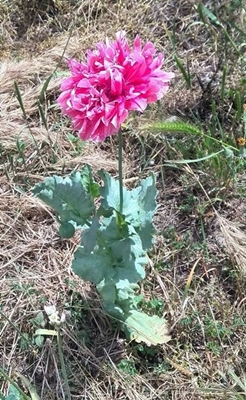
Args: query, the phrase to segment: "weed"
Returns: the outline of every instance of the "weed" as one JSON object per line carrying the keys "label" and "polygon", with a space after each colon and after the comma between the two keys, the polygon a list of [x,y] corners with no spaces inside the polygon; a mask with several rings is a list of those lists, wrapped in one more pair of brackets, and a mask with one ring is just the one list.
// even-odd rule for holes
{"label": "weed", "polygon": [[171,243],[176,240],[177,240],[177,234],[174,226],[172,225],[169,226],[162,231],[162,234],[165,239],[166,239],[167,243]]}
{"label": "weed", "polygon": [[197,320],[197,317],[199,313],[197,312],[199,311],[194,311],[192,314],[188,315],[187,315],[183,318],[180,320],[180,325],[183,326],[191,326],[193,322]]}
{"label": "weed", "polygon": [[44,327],[45,325],[45,321],[43,312],[39,311],[41,312],[38,312],[36,316],[34,318],[30,319],[30,322],[35,328],[40,327]]}
{"label": "weed", "polygon": [[175,55],[174,58],[178,67],[181,72],[186,83],[189,89],[190,87],[191,89],[191,81],[192,77],[190,73],[189,64],[187,59],[186,67],[184,66],[182,62],[178,57],[179,56]]}
{"label": "weed", "polygon": [[69,133],[68,135],[67,133],[67,138],[69,142],[73,145],[73,150],[71,150],[71,155],[81,156],[85,146],[85,142],[82,141],[79,137],[75,136],[74,135]]}
{"label": "weed", "polygon": [[12,287],[16,292],[17,293],[22,293],[25,297],[29,297],[33,295],[39,295],[39,290],[38,292],[33,284],[34,283],[24,283],[14,282],[13,284],[12,282]]}
{"label": "weed", "polygon": [[236,313],[233,317],[233,321],[232,325],[235,327],[240,326],[246,326],[245,320],[239,315],[237,314]]}
{"label": "weed", "polygon": [[154,365],[153,372],[153,373],[158,375],[163,374],[165,374],[168,370],[169,372],[170,368],[169,363],[164,361],[165,362],[160,363],[155,366]]}
{"label": "weed", "polygon": [[230,337],[233,333],[233,331],[229,328],[225,327],[220,321],[215,321],[208,315],[206,315],[204,319],[204,327],[205,333],[207,337],[215,339],[219,339],[221,341],[226,337]]}
{"label": "weed", "polygon": [[19,336],[19,341],[18,343],[21,351],[26,351],[30,349],[33,345],[34,343],[32,338],[30,334],[25,332],[24,331],[20,337]]}
{"label": "weed", "polygon": [[24,376],[20,374],[17,374],[17,376],[20,380],[23,386],[27,389],[30,394],[30,398],[11,377],[1,368],[0,369],[0,376],[1,376],[9,383],[6,397],[0,392],[0,395],[1,399],[6,400],[32,400],[30,399],[40,400],[40,398],[37,393],[36,390]]}
{"label": "weed", "polygon": [[208,350],[209,350],[215,355],[220,356],[223,351],[223,350],[220,345],[219,343],[212,341],[207,341],[206,346]]}
{"label": "weed", "polygon": [[145,305],[146,309],[150,311],[151,313],[159,315],[162,315],[164,310],[164,301],[162,299],[153,297],[154,298],[148,301]]}
{"label": "weed", "polygon": [[187,213],[189,214],[193,212],[194,211],[194,207],[198,204],[199,200],[199,198],[198,197],[191,194],[188,194],[184,199],[182,205],[181,204],[179,208],[183,213]]}
{"label": "weed", "polygon": [[24,152],[26,148],[27,145],[26,145],[25,141],[24,141],[17,139],[16,141],[16,145],[19,155],[18,159],[17,157],[17,162],[23,163],[26,170],[26,168],[25,157]]}
{"label": "weed", "polygon": [[225,374],[224,372],[223,372],[219,370],[218,373],[223,380],[225,382],[220,382],[220,384],[216,386],[218,387],[213,387],[205,389],[202,389],[203,392],[207,392],[221,394],[225,395],[227,399],[234,400],[243,400],[245,399],[246,391],[246,375],[244,374],[243,373],[242,378],[237,375],[232,368],[228,368]]}
{"label": "weed", "polygon": [[138,372],[135,366],[135,362],[129,359],[123,359],[117,364],[117,368],[121,371],[127,375],[133,376],[137,375]]}

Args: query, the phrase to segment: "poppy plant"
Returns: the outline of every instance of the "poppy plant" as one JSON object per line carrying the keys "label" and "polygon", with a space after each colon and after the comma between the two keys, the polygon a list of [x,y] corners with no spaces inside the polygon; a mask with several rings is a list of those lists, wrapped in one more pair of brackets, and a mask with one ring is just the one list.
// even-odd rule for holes
{"label": "poppy plant", "polygon": [[[64,114],[72,119],[74,129],[78,131],[82,140],[102,141],[108,136],[118,133],[119,145],[119,177],[118,181],[105,171],[101,170],[96,173],[102,179],[100,184],[94,180],[92,168],[88,165],[84,165],[80,172],[75,170],[67,177],[53,175],[35,186],[33,193],[55,210],[60,227],[59,232],[64,239],[68,239],[74,235],[76,229],[81,229],[81,240],[75,252],[72,267],[73,272],[83,280],[92,282],[100,294],[105,311],[119,322],[121,328],[129,339],[149,345],[163,344],[170,340],[165,320],[157,316],[149,316],[138,309],[139,296],[135,295],[139,288],[138,283],[145,278],[145,265],[149,262],[146,253],[153,246],[155,230],[153,220],[156,209],[156,179],[154,173],[142,180],[137,187],[130,190],[123,186],[122,169],[122,137],[121,126],[130,112],[135,110],[143,112],[148,104],[161,99],[168,89],[169,83],[175,74],[161,70],[164,56],[157,53],[151,41],[142,46],[139,36],[135,38],[132,49],[129,45],[124,30],[116,33],[116,40],[97,43],[95,50],[87,50],[86,62],[81,63],[73,59],[68,61],[71,75],[62,80],[61,91],[58,101]],[[55,311],[50,318],[56,324],[61,322]]]}

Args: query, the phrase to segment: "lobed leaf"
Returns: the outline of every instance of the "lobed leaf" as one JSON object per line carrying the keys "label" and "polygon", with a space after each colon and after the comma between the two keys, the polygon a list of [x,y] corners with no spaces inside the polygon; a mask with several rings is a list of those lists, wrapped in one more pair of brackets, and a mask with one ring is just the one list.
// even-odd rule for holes
{"label": "lobed leaf", "polygon": [[135,228],[141,239],[142,243],[143,249],[146,250],[150,249],[153,243],[153,236],[155,232],[155,229],[152,222],[154,214],[157,208],[156,201],[157,190],[156,189],[156,182],[154,174],[141,181],[140,186],[132,191],[132,195],[137,199],[139,209],[138,216],[136,220],[132,222]]}
{"label": "lobed leaf", "polygon": [[[100,190],[100,195],[102,196],[101,205],[103,209],[107,211],[108,210],[113,209],[119,212],[120,210],[120,201],[119,186],[119,182],[116,180],[109,174],[103,170],[99,170],[97,174],[101,177],[104,182],[104,186],[100,187],[99,192]],[[123,188],[123,210],[122,214],[126,215],[126,210],[128,205],[131,198],[131,195],[129,191],[124,187]],[[133,207],[132,212],[135,211]]]}
{"label": "lobed leaf", "polygon": [[168,342],[171,338],[168,334],[167,324],[165,320],[157,316],[149,316],[146,314],[136,310],[130,310],[128,314],[126,314],[124,318],[124,322],[122,325],[122,329],[131,340],[134,340],[138,343],[143,342],[147,344],[148,346],[153,345],[163,344]]}
{"label": "lobed leaf", "polygon": [[81,182],[81,176],[79,172],[76,172],[65,178],[56,175],[46,178],[44,182],[39,183],[33,188],[33,193],[57,212],[60,218],[61,222],[75,222],[77,226],[83,226],[91,216],[95,209],[94,203],[90,195],[86,193],[86,191]]}
{"label": "lobed leaf", "polygon": [[130,191],[123,189],[123,208],[122,215],[118,212],[120,200],[119,195],[119,183],[104,171],[99,171],[99,174],[104,181],[104,186],[99,190],[103,198],[101,203],[104,210],[113,209],[117,211],[118,217],[117,226],[121,225],[123,230],[125,227],[120,220],[123,214],[125,223],[131,225],[135,228],[135,233],[139,234],[142,241],[143,250],[146,250],[151,248],[155,231],[154,227],[152,223],[153,216],[156,210],[156,193],[157,195],[155,177],[153,174],[149,177],[141,181],[140,186]]}

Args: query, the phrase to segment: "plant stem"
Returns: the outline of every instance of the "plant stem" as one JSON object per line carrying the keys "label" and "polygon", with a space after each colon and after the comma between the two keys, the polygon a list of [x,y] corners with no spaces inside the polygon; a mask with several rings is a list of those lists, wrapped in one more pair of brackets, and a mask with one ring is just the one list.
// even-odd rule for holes
{"label": "plant stem", "polygon": [[118,159],[119,180],[119,185],[120,203],[120,208],[119,210],[121,214],[123,210],[123,180],[122,165],[123,151],[122,136],[122,132],[120,127],[118,135],[119,139]]}
{"label": "plant stem", "polygon": [[67,394],[67,399],[70,400],[71,400],[71,396],[70,389],[67,376],[65,364],[62,349],[61,344],[61,340],[60,327],[58,327],[57,332],[57,339],[58,351],[60,360],[61,368],[62,373],[65,385]]}
{"label": "plant stem", "polygon": [[21,339],[25,341],[27,343],[28,347],[31,347],[30,341],[27,338],[19,329],[16,324],[14,324],[0,309],[0,316],[1,316],[8,321],[8,322],[12,327],[15,331],[16,330],[21,337]]}
{"label": "plant stem", "polygon": [[27,396],[13,380],[6,374],[2,368],[0,368],[0,375],[4,377],[7,381],[9,381],[12,386],[16,388],[15,389],[19,392],[23,399],[24,400],[31,400],[29,396]]}

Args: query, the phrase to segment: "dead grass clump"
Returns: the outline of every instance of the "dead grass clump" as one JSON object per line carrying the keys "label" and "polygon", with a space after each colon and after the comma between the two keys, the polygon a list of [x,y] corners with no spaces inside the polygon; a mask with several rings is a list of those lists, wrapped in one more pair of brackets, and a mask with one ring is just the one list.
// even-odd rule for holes
{"label": "dead grass clump", "polygon": [[223,235],[225,247],[233,263],[245,277],[246,273],[246,236],[245,232],[241,229],[236,222],[230,221],[218,214],[217,217],[220,225],[221,231]]}

